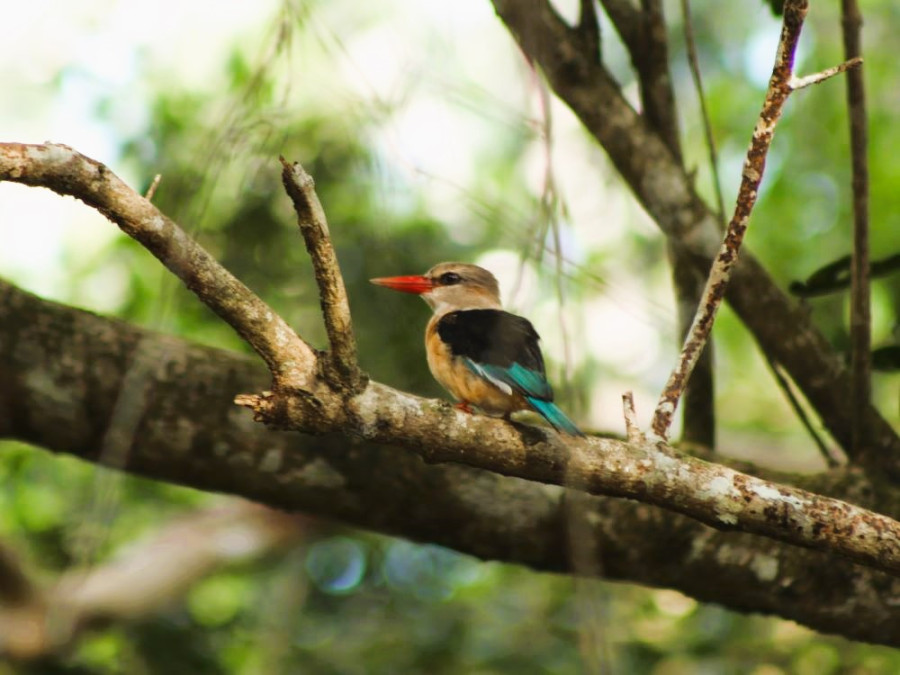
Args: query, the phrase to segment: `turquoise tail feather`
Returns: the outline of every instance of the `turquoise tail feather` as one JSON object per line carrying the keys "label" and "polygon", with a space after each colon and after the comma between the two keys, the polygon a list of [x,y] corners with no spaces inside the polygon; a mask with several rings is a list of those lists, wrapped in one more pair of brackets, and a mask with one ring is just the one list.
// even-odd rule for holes
{"label": "turquoise tail feather", "polygon": [[558,430],[573,436],[583,437],[584,435],[574,423],[552,402],[530,397],[526,397],[529,404],[555,428]]}

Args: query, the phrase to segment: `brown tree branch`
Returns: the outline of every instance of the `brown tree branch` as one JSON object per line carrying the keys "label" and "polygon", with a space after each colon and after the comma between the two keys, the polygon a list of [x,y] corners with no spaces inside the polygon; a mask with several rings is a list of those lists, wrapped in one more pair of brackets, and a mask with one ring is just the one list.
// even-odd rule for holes
{"label": "brown tree branch", "polygon": [[0,656],[20,660],[32,660],[58,654],[74,644],[85,630],[106,624],[143,618],[183,598],[188,588],[217,568],[259,557],[296,544],[306,532],[307,518],[271,510],[245,501],[236,501],[227,506],[196,512],[167,525],[146,542],[130,545],[122,554],[93,568],[68,570],[50,586],[30,595],[29,602],[0,602]]}
{"label": "brown tree branch", "polygon": [[[534,427],[515,425],[483,416],[469,416],[445,404],[414,397],[373,382],[355,397],[347,398],[319,382],[311,382],[309,390],[298,392],[286,389],[260,396],[240,396],[240,404],[253,409],[256,419],[277,427],[307,432],[337,432],[374,442],[400,445],[416,451],[428,462],[454,462],[539,482],[573,487],[591,494],[627,497],[682,513],[714,527],[752,532],[801,546],[833,552],[879,569],[900,574],[900,524],[885,516],[835,500],[756,478],[725,467],[678,455],[670,448],[648,444],[632,445],[606,439],[572,440]],[[46,176],[47,185],[80,194],[94,190],[93,176],[77,170],[67,174],[41,171],[43,162],[56,167],[56,160],[43,152],[29,152],[34,168],[27,161],[16,164],[22,173],[9,173],[0,161],[0,177],[34,184],[35,176]],[[104,202],[103,213],[132,232],[137,229],[112,199]],[[272,369],[281,373],[282,367],[276,363]],[[112,175],[105,167],[101,173]]]}
{"label": "brown tree branch", "polygon": [[62,195],[73,196],[99,211],[145,247],[207,305],[251,345],[269,366],[279,384],[302,389],[313,379],[317,359],[312,349],[269,307],[216,261],[213,257],[146,199],[129,187],[105,166],[61,144],[30,145],[15,143],[0,143],[0,180],[9,180],[29,185],[47,187]]}
{"label": "brown tree branch", "polygon": [[[866,412],[870,405],[871,391],[871,318],[870,295],[869,228],[868,132],[863,69],[854,67],[847,74],[847,101],[849,114],[854,222],[853,229],[853,253],[851,263],[851,353],[853,430],[852,435],[854,450],[863,454],[868,444],[867,431],[865,426]],[[862,47],[861,41],[862,17],[857,0],[842,0],[842,27],[845,57],[849,61],[861,61]]]}
{"label": "brown tree branch", "polygon": [[[819,630],[864,640],[900,646],[900,617],[893,602],[900,594],[900,580],[822,552],[794,547],[756,536],[713,530],[689,518],[628,500],[581,495],[577,500],[586,549],[599,551],[600,559],[589,569],[575,567],[564,538],[569,515],[560,489],[452,464],[425,464],[414,452],[346,439],[343,435],[311,436],[270,430],[250,423],[230,407],[231,392],[258,388],[266,384],[269,375],[254,359],[186,342],[37,298],[0,281],[0,438],[13,438],[93,462],[136,346],[153,340],[164,345],[165,367],[154,370],[151,397],[125,467],[129,473],[206,490],[240,495],[275,507],[336,519],[364,528],[446,546],[485,559],[502,560],[553,572],[602,574],[607,578],[677,589],[696,598],[739,610],[776,614]],[[879,493],[891,515],[900,516],[896,491],[884,486],[876,493],[862,472],[844,469],[805,479],[793,479],[809,490],[876,506],[868,500]]]}
{"label": "brown tree branch", "polygon": [[[800,298],[809,298],[843,291],[851,286],[851,273],[852,257],[848,255],[828,263],[814,272],[803,282],[795,281],[790,284],[789,291]],[[896,273],[900,268],[900,254],[894,254],[877,260],[870,260],[869,269],[869,279],[887,276]]]}
{"label": "brown tree branch", "polygon": [[[645,209],[665,233],[690,253],[699,269],[706,273],[722,242],[717,219],[693,190],[692,182],[656,134],[652,133],[622,95],[618,85],[603,64],[581,52],[579,39],[546,0],[492,0],[496,10],[526,55],[541,67],[554,91],[567,103],[606,152]],[[736,267],[726,298],[766,353],[781,363],[820,417],[823,424],[845,450],[851,447],[851,415],[844,396],[850,385],[849,375],[805,311],[779,289],[758,261],[746,249]],[[872,446],[880,450],[881,465],[894,476],[900,476],[900,437],[871,406],[866,416]]]}
{"label": "brown tree branch", "polygon": [[313,178],[296,162],[292,164],[281,158],[283,184],[294,205],[298,218],[298,223],[312,262],[320,294],[320,299],[325,325],[331,348],[326,358],[326,372],[331,385],[346,389],[349,394],[355,394],[365,386],[365,378],[358,366],[356,341],[353,332],[349,303],[335,252],[331,243],[326,216],[314,188]]}
{"label": "brown tree branch", "polygon": [[632,57],[643,49],[642,15],[637,6],[630,0],[600,0],[600,3]]}

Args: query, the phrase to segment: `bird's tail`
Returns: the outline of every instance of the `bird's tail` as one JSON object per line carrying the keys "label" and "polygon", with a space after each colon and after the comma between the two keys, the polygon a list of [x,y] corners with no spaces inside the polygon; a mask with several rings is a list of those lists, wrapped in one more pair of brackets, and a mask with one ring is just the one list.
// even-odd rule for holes
{"label": "bird's tail", "polygon": [[573,436],[583,437],[584,435],[579,429],[553,402],[530,397],[526,397],[529,404],[556,429]]}

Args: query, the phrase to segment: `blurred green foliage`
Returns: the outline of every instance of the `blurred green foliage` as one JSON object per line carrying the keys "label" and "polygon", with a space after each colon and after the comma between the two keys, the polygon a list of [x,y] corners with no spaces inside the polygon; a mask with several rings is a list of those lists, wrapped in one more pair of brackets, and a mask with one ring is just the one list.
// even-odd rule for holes
{"label": "blurred green foliage", "polygon": [[[346,530],[311,540],[289,555],[218,573],[196,584],[182,604],[141,622],[94,633],[63,659],[18,670],[40,673],[574,673],[591,659],[578,646],[587,642],[616,672],[667,675],[702,673],[808,674],[900,672],[900,654],[814,634],[789,622],[739,615],[666,591],[574,580],[471,559],[442,549]],[[281,189],[278,156],[301,161],[317,181],[350,295],[363,368],[375,379],[424,395],[443,396],[425,368],[421,331],[428,314],[424,304],[370,286],[370,277],[422,271],[441,259],[472,260],[491,247],[515,251],[535,245],[527,222],[541,197],[525,184],[521,167],[537,136],[525,125],[497,124],[491,152],[480,158],[480,177],[459,190],[473,223],[450,223],[410,186],[393,180],[390,162],[368,142],[394,113],[392,106],[331,109],[304,93],[300,104],[286,96],[280,60],[253,65],[239,48],[224,65],[229,87],[213,94],[159,88],[145,131],[123,143],[123,161],[138,168],[144,187],[163,175],[153,200],[317,346],[325,346],[314,279],[288,202]],[[183,511],[220,498],[129,477],[117,479],[112,516],[97,500],[98,485],[111,490],[93,466],[3,442],[0,464],[0,535],[48,578],[81,559],[97,559]],[[850,208],[844,96],[839,79],[795,95],[779,129],[748,241],[784,286],[848,252]],[[778,30],[764,3],[695,3],[694,21],[713,123],[720,145],[727,203],[765,85],[748,75],[748,25]],[[246,351],[246,346],[135,243],[121,236],[102,258],[72,266],[72,294],[104,265],[128,270],[118,316],[216,345]],[[867,72],[871,95],[873,258],[896,253],[897,182],[894,68],[890,43],[900,25],[900,9],[884,2],[870,6]],[[740,395],[745,405],[723,424],[733,429],[782,433],[767,401],[753,399],[766,370],[734,316],[726,311],[718,327],[722,410]],[[598,293],[617,293],[599,278],[605,265],[627,264],[647,283],[666,277],[661,239],[638,229],[617,242],[582,252],[581,265],[566,272],[576,300]],[[698,166],[698,184],[711,195],[700,124],[689,87],[676,11],[672,11],[674,68],[689,164]],[[838,17],[816,6],[805,34],[804,73],[841,61]],[[838,349],[847,344],[846,296],[810,300],[810,310]],[[879,282],[874,307],[882,340],[887,340],[896,320],[900,287],[895,276]],[[574,397],[586,405],[591,385],[608,371],[589,358],[570,377]],[[896,406],[896,379],[876,382],[880,400]],[[603,607],[598,620],[592,622],[590,603]],[[556,274],[547,261],[543,281]],[[675,339],[669,323],[659,331]]]}

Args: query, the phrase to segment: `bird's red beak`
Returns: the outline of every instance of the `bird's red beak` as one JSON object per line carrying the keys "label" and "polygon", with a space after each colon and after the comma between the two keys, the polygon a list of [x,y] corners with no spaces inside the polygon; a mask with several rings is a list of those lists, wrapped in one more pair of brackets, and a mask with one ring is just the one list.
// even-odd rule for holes
{"label": "bird's red beak", "polygon": [[418,294],[422,294],[427,292],[434,288],[433,282],[425,276],[417,275],[403,276],[389,277],[370,279],[371,283],[406,293]]}

